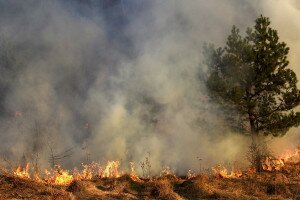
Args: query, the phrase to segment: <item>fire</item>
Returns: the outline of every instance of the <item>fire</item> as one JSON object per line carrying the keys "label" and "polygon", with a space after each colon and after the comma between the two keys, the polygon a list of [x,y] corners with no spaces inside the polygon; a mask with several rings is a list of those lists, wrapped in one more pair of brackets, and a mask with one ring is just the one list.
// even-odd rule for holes
{"label": "fire", "polygon": [[[28,162],[25,167],[18,166],[16,170],[12,172],[14,176],[30,179],[40,182],[56,185],[66,185],[70,184],[74,180],[90,180],[97,177],[100,178],[118,178],[125,173],[119,171],[120,163],[119,161],[108,161],[106,165],[102,166],[99,163],[93,162],[89,164],[82,164],[83,170],[73,170],[70,172],[67,170],[62,169],[59,165],[55,166],[55,169],[45,170],[45,175],[41,174],[37,171],[35,169],[31,170],[34,174],[30,175],[30,165]],[[300,162],[300,149],[295,150],[287,150],[281,155],[276,158],[275,157],[267,156],[261,160],[261,165],[264,171],[277,171],[282,170],[286,162]],[[241,171],[232,167],[232,171],[228,171],[223,165],[218,165],[214,167],[213,166],[212,170],[215,176],[222,178],[238,178],[243,175]],[[141,181],[136,172],[134,162],[130,162],[130,177],[137,181]],[[174,173],[170,167],[166,167],[161,171],[160,176],[174,175]],[[193,171],[189,170],[187,174],[188,179],[195,177],[196,175]],[[251,174],[256,173],[254,166],[247,171]]]}
{"label": "fire", "polygon": [[283,160],[285,162],[300,162],[300,149],[294,149],[296,150],[291,151],[293,150],[286,150],[283,154],[279,156],[279,159]]}
{"label": "fire", "polygon": [[296,150],[287,150],[281,155],[277,158],[269,156],[266,157],[261,161],[263,170],[268,171],[278,171],[282,169],[287,162],[292,162],[296,163],[300,162],[300,150],[298,149],[294,149]]}
{"label": "fire", "polygon": [[73,173],[74,175],[74,179],[79,180],[91,180],[93,177],[93,169],[97,167],[98,167],[97,163],[92,162],[91,164],[82,164],[83,168],[82,172],[76,170],[75,169]]}
{"label": "fire", "polygon": [[70,172],[66,171],[63,171],[60,173],[55,177],[54,184],[61,185],[66,185],[70,184],[73,180],[73,176],[68,173]]}
{"label": "fire", "polygon": [[36,173],[35,175],[34,173],[34,180],[41,183],[41,182],[45,182],[44,181],[40,176],[40,175]]}
{"label": "fire", "polygon": [[69,174],[69,171],[61,169],[61,167],[57,165],[56,168],[56,170],[54,170],[51,172],[47,170],[46,169],[45,173],[47,177],[45,179],[46,182],[56,185],[67,185],[71,183],[74,180],[73,175]]}
{"label": "fire", "polygon": [[118,169],[120,164],[120,162],[118,161],[108,161],[106,166],[104,170],[103,170],[101,175],[100,173],[100,177],[109,178],[115,178],[120,177],[120,174]]}
{"label": "fire", "polygon": [[281,159],[271,158],[273,157],[268,156],[266,157],[262,160],[262,166],[263,170],[268,171],[277,171],[281,170],[284,165],[284,161]]}
{"label": "fire", "polygon": [[130,163],[130,175],[133,180],[137,181],[141,181],[141,180],[138,176],[135,170],[135,166],[134,162],[130,162],[129,165]]}
{"label": "fire", "polygon": [[[98,175],[98,177],[103,178],[116,178],[120,177],[124,173],[120,173],[119,169],[120,165],[120,161],[108,161],[106,165],[102,167],[99,163],[93,162],[89,164],[82,164],[83,168],[81,171],[74,169],[71,174],[68,170],[62,169],[59,165],[55,166],[55,169],[50,171],[46,170],[45,173],[46,176],[43,178],[40,177],[40,174],[36,173],[34,174],[32,179],[39,182],[43,182],[55,185],[66,185],[70,184],[74,180],[90,180]],[[282,155],[277,158],[269,156],[265,157],[261,162],[263,170],[268,171],[277,171],[281,170],[286,162],[300,162],[300,150],[297,149],[293,151],[289,150],[285,151]],[[233,169],[229,172],[223,165],[218,165],[212,168],[213,173],[218,177],[223,178],[238,178],[242,176],[242,171]],[[23,178],[31,179],[30,172],[30,165],[28,162],[24,168],[20,166],[13,172],[14,175]],[[130,175],[134,180],[141,181],[136,173],[134,163],[130,162]],[[170,175],[174,175],[170,167],[165,167],[162,171],[160,175],[163,176]],[[189,178],[195,177],[195,173],[189,170],[187,176]],[[248,172],[255,173],[255,169]]]}
{"label": "fire", "polygon": [[131,173],[130,174],[135,176],[136,175],[135,170],[134,162],[130,162]]}
{"label": "fire", "polygon": [[222,178],[238,178],[242,176],[242,172],[239,170],[234,170],[234,169],[233,167],[231,171],[229,175],[228,172],[226,168],[221,165],[217,165],[217,166],[212,168],[214,174],[219,177]]}
{"label": "fire", "polygon": [[[50,184],[59,185],[66,185],[70,184],[74,180],[90,180],[97,175],[101,178],[118,178],[123,174],[119,172],[120,161],[108,161],[106,166],[102,168],[100,164],[93,162],[90,164],[83,164],[83,170],[81,171],[75,170],[71,173],[67,170],[62,169],[61,166],[57,165],[56,164],[55,169],[49,170],[45,169],[45,177],[41,178],[38,174],[34,174],[33,179],[39,182],[45,182]],[[20,165],[13,173],[14,175],[23,178],[31,178],[29,173],[30,167],[29,162],[24,169]],[[131,176],[137,179],[139,179],[134,169],[134,162],[130,163],[131,167]]]}
{"label": "fire", "polygon": [[31,164],[27,163],[25,168],[20,167],[22,166],[18,166],[18,168],[12,173],[15,175],[22,178],[30,178],[29,172],[30,166],[30,165]]}

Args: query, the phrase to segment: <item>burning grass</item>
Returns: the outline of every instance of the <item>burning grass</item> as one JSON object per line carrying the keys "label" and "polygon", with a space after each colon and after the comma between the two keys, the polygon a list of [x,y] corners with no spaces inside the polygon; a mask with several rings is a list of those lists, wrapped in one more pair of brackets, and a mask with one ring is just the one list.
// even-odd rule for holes
{"label": "burning grass", "polygon": [[294,157],[300,154],[293,152],[284,157],[274,158],[266,158],[262,160],[262,165],[265,166],[264,171],[259,173],[252,169],[241,171],[236,167],[231,169],[231,171],[220,165],[212,168],[211,174],[207,173],[196,174],[189,170],[186,177],[178,177],[167,167],[163,169],[159,176],[143,178],[139,177],[135,171],[133,162],[130,164],[131,168],[130,173],[127,174],[119,171],[120,162],[116,161],[110,161],[104,166],[94,163],[87,165],[83,165],[82,170],[67,171],[58,166],[55,169],[46,171],[44,176],[31,175],[30,165],[28,163],[23,169],[20,165],[13,173],[4,174],[0,176],[0,199],[90,199],[168,199],[172,200],[185,199],[289,199],[296,199],[300,197],[300,162]]}

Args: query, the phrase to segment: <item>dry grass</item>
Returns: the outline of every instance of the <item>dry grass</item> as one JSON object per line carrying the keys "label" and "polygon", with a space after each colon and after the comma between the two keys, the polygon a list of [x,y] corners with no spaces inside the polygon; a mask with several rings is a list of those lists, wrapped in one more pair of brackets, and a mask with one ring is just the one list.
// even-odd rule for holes
{"label": "dry grass", "polygon": [[172,185],[170,180],[166,179],[162,179],[154,182],[154,186],[152,191],[151,196],[157,199],[166,200],[177,200],[182,199],[173,189],[173,185]]}
{"label": "dry grass", "polygon": [[8,176],[0,176],[0,199],[14,199],[12,198],[19,199],[54,199],[63,200],[71,199],[69,200],[75,199],[73,195],[70,193],[61,188],[58,188],[50,186],[30,180],[17,178],[18,177]]}
{"label": "dry grass", "polygon": [[195,177],[189,179],[175,176],[176,175],[166,175],[159,177],[154,177],[150,179],[140,179],[129,175],[125,175],[119,178],[96,178],[86,181],[74,181],[68,186],[54,186],[41,183],[26,179],[22,179],[7,175],[0,176],[0,199],[129,199],[155,199],[168,200],[191,199],[285,199],[300,199],[300,175],[299,177],[300,164],[288,164],[281,172],[263,172],[258,174],[246,173],[240,178],[231,179],[216,177],[205,174],[201,174]]}

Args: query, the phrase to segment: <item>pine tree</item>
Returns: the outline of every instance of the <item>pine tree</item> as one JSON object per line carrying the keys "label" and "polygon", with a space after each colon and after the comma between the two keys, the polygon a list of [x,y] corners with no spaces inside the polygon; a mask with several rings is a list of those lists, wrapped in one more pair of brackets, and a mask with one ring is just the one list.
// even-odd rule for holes
{"label": "pine tree", "polygon": [[209,74],[207,80],[207,86],[209,91],[210,97],[224,108],[224,112],[229,125],[241,132],[250,134],[254,137],[260,135],[264,135],[283,136],[292,127],[298,126],[300,121],[300,113],[292,110],[300,104],[300,96],[299,91],[296,85],[297,81],[297,77],[293,70],[287,68],[289,62],[287,59],[289,49],[285,43],[279,41],[277,30],[270,28],[270,19],[261,15],[255,21],[254,29],[248,28],[244,37],[241,36],[239,29],[233,26],[231,33],[228,37],[225,47],[216,48],[212,45],[206,45],[204,49],[204,53]]}

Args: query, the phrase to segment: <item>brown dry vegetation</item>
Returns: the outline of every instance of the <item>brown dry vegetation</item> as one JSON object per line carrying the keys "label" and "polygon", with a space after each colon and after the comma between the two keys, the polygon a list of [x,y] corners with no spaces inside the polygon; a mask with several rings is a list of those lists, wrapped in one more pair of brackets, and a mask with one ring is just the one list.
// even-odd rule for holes
{"label": "brown dry vegetation", "polygon": [[289,163],[279,172],[266,172],[258,173],[244,172],[243,176],[239,178],[222,178],[205,174],[201,174],[189,179],[182,177],[178,177],[174,175],[167,175],[149,179],[139,179],[128,175],[124,175],[119,178],[95,178],[85,181],[74,181],[70,184],[66,186],[55,186],[37,182],[8,175],[0,175],[0,199],[159,199],[166,200],[189,199],[300,199],[300,163],[296,164]]}

